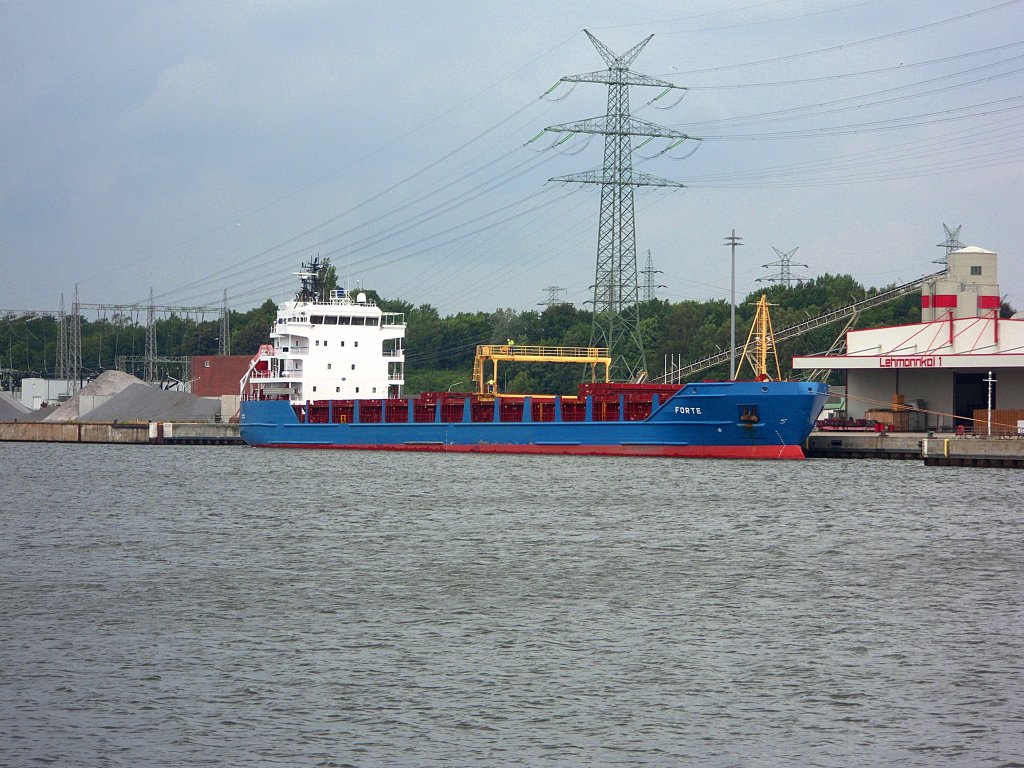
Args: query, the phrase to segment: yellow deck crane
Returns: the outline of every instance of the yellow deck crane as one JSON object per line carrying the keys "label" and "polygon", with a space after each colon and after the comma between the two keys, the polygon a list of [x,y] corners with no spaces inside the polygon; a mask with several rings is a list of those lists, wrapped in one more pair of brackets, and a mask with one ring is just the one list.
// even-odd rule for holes
{"label": "yellow deck crane", "polygon": [[[589,364],[591,368],[591,381],[597,382],[597,365],[604,365],[604,382],[610,381],[610,371],[611,359],[608,349],[591,347],[554,347],[530,345],[518,345],[511,341],[502,345],[477,345],[472,376],[478,395],[498,394],[498,362],[503,361]],[[492,364],[491,377],[485,380],[485,366],[488,361]]]}

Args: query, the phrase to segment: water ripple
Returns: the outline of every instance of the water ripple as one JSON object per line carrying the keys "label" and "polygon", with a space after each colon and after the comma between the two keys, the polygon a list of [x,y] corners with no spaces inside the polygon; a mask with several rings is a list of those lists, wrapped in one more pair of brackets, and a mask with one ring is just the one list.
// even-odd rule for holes
{"label": "water ripple", "polygon": [[1006,499],[1024,497],[1024,476],[1000,470],[924,467],[915,463],[819,461],[779,463],[366,454],[213,448],[29,445],[0,444],[0,580],[5,598],[0,604],[0,764],[82,766],[322,766],[579,765],[1024,766],[1023,523]]}

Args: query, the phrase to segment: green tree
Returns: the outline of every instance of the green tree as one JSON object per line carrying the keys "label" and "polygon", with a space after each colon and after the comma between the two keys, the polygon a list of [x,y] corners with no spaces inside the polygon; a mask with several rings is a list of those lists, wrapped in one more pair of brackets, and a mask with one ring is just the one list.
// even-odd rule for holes
{"label": "green tree", "polygon": [[318,272],[318,281],[321,292],[321,300],[328,300],[332,292],[337,289],[338,283],[336,269],[329,258],[325,258],[321,260]]}
{"label": "green tree", "polygon": [[269,335],[276,318],[277,306],[273,301],[268,299],[264,304],[245,313],[232,313],[232,331],[231,346],[234,354],[240,354],[251,355],[256,353],[260,345],[269,342]]}

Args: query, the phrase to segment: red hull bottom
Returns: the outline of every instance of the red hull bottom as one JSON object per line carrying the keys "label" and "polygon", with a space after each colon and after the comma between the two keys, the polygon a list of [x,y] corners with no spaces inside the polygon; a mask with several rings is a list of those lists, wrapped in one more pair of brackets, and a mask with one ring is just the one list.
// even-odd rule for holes
{"label": "red hull bottom", "polygon": [[351,445],[273,443],[259,445],[255,447],[280,448],[430,452],[453,453],[522,454],[653,457],[740,459],[802,460],[806,458],[802,449],[799,445],[743,446],[710,446],[704,445],[682,446],[647,445],[550,445],[480,444],[468,445],[412,444]]}

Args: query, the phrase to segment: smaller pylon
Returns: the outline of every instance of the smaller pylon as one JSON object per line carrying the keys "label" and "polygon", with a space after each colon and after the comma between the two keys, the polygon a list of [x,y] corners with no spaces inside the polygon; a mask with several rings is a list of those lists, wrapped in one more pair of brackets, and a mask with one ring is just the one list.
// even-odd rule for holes
{"label": "smaller pylon", "polygon": [[145,379],[147,383],[153,383],[156,379],[156,359],[157,351],[155,317],[155,308],[153,290],[151,286],[147,315],[145,357]]}
{"label": "smaller pylon", "polygon": [[68,395],[72,396],[81,388],[82,380],[81,316],[78,285],[76,283],[75,288],[71,315],[69,319],[68,348],[69,367],[68,374],[69,380]]}
{"label": "smaller pylon", "polygon": [[231,355],[230,334],[230,311],[228,307],[227,296],[227,292],[224,288],[223,295],[223,301],[220,324],[219,355]]}
{"label": "smaller pylon", "polygon": [[770,306],[777,306],[768,303],[766,294],[762,294],[757,306],[755,317],[743,349],[738,374],[745,362],[749,364],[754,375],[754,379],[759,381],[772,380],[772,376],[769,372],[769,356],[774,362],[775,380],[781,380],[781,374],[770,314]]}
{"label": "smaller pylon", "polygon": [[68,317],[65,311],[64,295],[62,291],[60,299],[58,334],[57,373],[57,379],[66,382],[70,380],[71,363],[69,354],[68,323]]}
{"label": "smaller pylon", "polygon": [[556,306],[561,306],[566,304],[566,302],[560,298],[560,294],[565,293],[567,289],[566,288],[552,285],[544,288],[548,295],[547,301],[538,302],[538,305],[547,307]]}
{"label": "smaller pylon", "polygon": [[763,278],[758,278],[756,282],[770,282],[790,287],[794,284],[800,285],[804,278],[793,276],[791,270],[793,266],[808,268],[808,265],[800,263],[794,263],[792,259],[799,247],[795,248],[785,253],[773,246],[773,249],[780,260],[763,265],[762,268],[779,267],[779,272]]}
{"label": "smaller pylon", "polygon": [[946,241],[936,245],[945,249],[944,255],[938,259],[934,260],[933,263],[940,264],[946,266],[948,265],[948,258],[949,254],[966,246],[959,240],[959,234],[963,225],[956,226],[955,230],[943,223],[943,227],[946,235]]}
{"label": "smaller pylon", "polygon": [[641,272],[644,276],[642,297],[644,301],[651,301],[656,298],[655,291],[659,288],[665,288],[665,284],[654,284],[654,274],[662,274],[662,270],[655,270],[653,266],[653,258],[649,248],[646,253],[646,263],[645,267]]}

